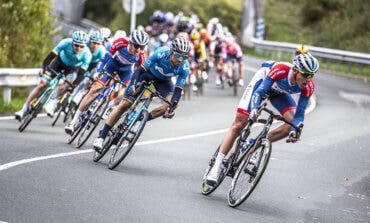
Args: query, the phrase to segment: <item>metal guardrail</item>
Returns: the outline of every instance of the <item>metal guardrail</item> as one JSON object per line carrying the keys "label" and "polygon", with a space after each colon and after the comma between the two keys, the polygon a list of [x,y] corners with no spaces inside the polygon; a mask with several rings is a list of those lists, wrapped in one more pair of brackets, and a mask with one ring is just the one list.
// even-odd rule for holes
{"label": "metal guardrail", "polygon": [[6,68],[0,68],[0,85],[3,89],[3,99],[5,103],[9,103],[11,100],[11,88],[13,87],[17,87],[34,86],[38,84],[40,80],[40,78],[38,74],[40,70],[41,69],[26,69]]}
{"label": "metal guardrail", "polygon": [[[357,64],[358,66],[359,74],[362,74],[364,67],[370,65],[370,54],[354,52],[333,49],[317,47],[308,45],[308,48],[312,54],[319,58],[325,59],[329,68],[331,61],[336,61],[338,67],[342,62],[346,62],[348,66],[348,70],[351,71],[352,65]],[[269,41],[256,39],[255,38],[251,40],[254,44],[254,45],[257,50],[261,50],[272,51],[277,52],[277,56],[278,58],[282,57],[281,52],[286,52],[290,55],[296,50],[299,44],[294,44],[290,43]]]}

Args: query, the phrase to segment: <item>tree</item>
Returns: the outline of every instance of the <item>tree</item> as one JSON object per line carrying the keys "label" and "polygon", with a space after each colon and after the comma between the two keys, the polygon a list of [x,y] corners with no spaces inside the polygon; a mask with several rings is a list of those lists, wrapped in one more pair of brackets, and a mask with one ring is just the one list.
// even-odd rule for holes
{"label": "tree", "polygon": [[53,20],[50,15],[51,11],[51,4],[49,0],[19,0],[15,1],[9,0],[3,0],[0,4],[0,67],[37,67],[41,65],[43,59],[52,49],[52,35],[55,33],[53,29]]}

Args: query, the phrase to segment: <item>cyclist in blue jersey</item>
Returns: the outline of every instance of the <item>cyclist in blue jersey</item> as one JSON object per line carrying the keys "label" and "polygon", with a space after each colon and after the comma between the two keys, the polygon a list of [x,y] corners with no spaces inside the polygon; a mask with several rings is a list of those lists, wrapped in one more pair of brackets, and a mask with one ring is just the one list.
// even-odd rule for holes
{"label": "cyclist in blue jersey", "polygon": [[[94,31],[89,34],[89,38],[88,47],[89,48],[92,55],[92,58],[87,70],[86,75],[88,75],[92,78],[95,78],[94,77],[97,72],[97,67],[98,63],[104,56],[106,52],[106,50],[102,45],[104,39],[102,35],[99,31]],[[53,97],[49,102],[45,108],[46,111],[49,116],[53,116],[58,103],[58,95],[57,97]],[[80,82],[83,78],[84,77],[79,77],[79,79],[74,83]],[[88,83],[89,83],[86,79],[86,83],[82,86],[89,87]]]}
{"label": "cyclist in blue jersey", "polygon": [[[130,35],[129,39],[125,38],[120,38],[114,41],[111,47],[104,57],[99,63],[98,72],[102,72],[105,71],[111,75],[118,74],[121,81],[126,82],[130,80],[132,76],[135,66],[138,67],[144,62],[145,58],[143,50],[149,41],[149,37],[147,33],[143,31],[134,30]],[[71,122],[65,127],[65,132],[68,134],[73,134],[74,130],[78,128],[82,120],[81,116],[83,112],[87,110],[91,103],[96,97],[107,81],[110,79],[108,75],[104,74],[98,81],[93,84],[87,95],[83,98],[75,115]]]}
{"label": "cyclist in blue jersey", "polygon": [[[217,183],[223,159],[228,153],[239,135],[248,122],[248,118],[256,121],[258,116],[257,109],[260,104],[263,96],[267,95],[271,103],[281,114],[285,119],[297,126],[303,122],[306,108],[310,98],[314,91],[314,81],[313,76],[318,71],[319,63],[317,59],[310,54],[306,53],[302,53],[295,56],[292,63],[268,61],[263,63],[261,68],[255,74],[246,89],[241,99],[237,109],[237,113],[231,127],[226,134],[220,145],[220,149],[217,155],[215,163],[206,178],[207,183],[211,185]],[[288,136],[291,142],[298,141],[296,129],[285,123],[268,133],[268,139],[272,142],[277,141]],[[297,105],[291,94],[300,94]]]}
{"label": "cyclist in blue jersey", "polygon": [[[103,128],[99,133],[99,137],[93,143],[94,148],[101,149],[104,140],[109,131],[119,119],[121,115],[131,107],[138,94],[136,87],[138,83],[145,81],[146,82],[153,81],[154,86],[161,96],[170,99],[171,97],[171,108],[166,103],[150,112],[148,120],[150,120],[163,115],[166,117],[171,117],[174,115],[169,113],[169,111],[175,109],[181,97],[182,90],[190,70],[189,63],[187,59],[191,47],[189,42],[183,38],[177,38],[172,41],[171,47],[162,47],[156,50],[145,62],[141,67],[136,70],[130,83],[125,93],[124,98],[118,106],[112,111]],[[177,76],[176,86],[175,87],[170,79],[175,76]]]}
{"label": "cyclist in blue jersey", "polygon": [[[64,74],[66,74],[66,78],[75,85],[80,81],[87,69],[91,61],[92,56],[89,49],[85,46],[89,40],[88,34],[82,31],[76,31],[72,34],[72,38],[68,38],[61,40],[58,44],[53,50],[45,59],[42,66],[43,70],[43,75],[42,79],[36,88],[33,89],[27,98],[26,101],[21,110],[15,113],[15,118],[20,121],[29,109],[32,102],[39,97],[43,90],[47,88],[53,78],[55,78],[55,73],[50,70],[55,70],[56,72],[60,72],[64,71]],[[66,82],[59,87],[58,91],[58,95],[62,95],[66,90],[69,86]],[[73,79],[77,79],[74,82]]]}

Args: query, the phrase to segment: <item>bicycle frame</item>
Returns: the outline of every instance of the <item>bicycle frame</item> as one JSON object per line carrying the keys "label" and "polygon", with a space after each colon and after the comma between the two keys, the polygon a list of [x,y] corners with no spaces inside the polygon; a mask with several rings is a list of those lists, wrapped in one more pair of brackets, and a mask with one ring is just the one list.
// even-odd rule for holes
{"label": "bicycle frame", "polygon": [[[52,91],[56,88],[59,83],[60,79],[62,79],[64,78],[60,72],[56,72],[57,74],[57,75],[51,82],[49,86],[45,89],[40,97],[34,102],[32,104],[33,107],[37,107],[36,106],[40,101],[40,100],[44,98],[44,97],[50,90]],[[47,99],[44,104],[47,104],[49,101],[52,95],[51,93]]]}

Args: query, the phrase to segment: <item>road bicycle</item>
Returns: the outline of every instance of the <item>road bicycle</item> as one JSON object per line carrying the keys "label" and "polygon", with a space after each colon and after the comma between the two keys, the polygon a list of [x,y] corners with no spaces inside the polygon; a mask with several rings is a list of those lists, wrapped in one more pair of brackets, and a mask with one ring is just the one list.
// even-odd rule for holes
{"label": "road bicycle", "polygon": [[118,78],[117,78],[115,73],[112,75],[108,73],[105,73],[109,78],[105,83],[100,93],[98,94],[89,107],[81,116],[82,120],[77,128],[69,138],[67,142],[69,144],[73,142],[77,137],[77,141],[75,147],[80,148],[89,138],[98,125],[108,107],[109,103],[110,96],[114,91],[118,83],[126,87],[126,85]]}
{"label": "road bicycle", "polygon": [[[149,106],[153,100],[153,98],[158,97],[162,101],[168,104],[171,108],[169,113],[172,113],[172,109],[173,107],[170,101],[163,97],[156,91],[152,90],[151,86],[153,82],[143,83],[135,89],[141,89],[139,95],[129,110],[125,113],[123,118],[121,122],[114,128],[109,132],[104,142],[101,150],[95,152],[93,158],[95,162],[99,161],[108,151],[112,145],[116,145],[113,150],[109,161],[108,168],[112,170],[119,165],[128,154],[134,146],[136,142],[140,136],[144,128],[146,123],[149,116]],[[149,96],[144,96],[146,92],[150,92]]]}
{"label": "road bicycle", "polygon": [[64,74],[61,72],[57,72],[49,67],[49,71],[55,74],[56,75],[49,85],[35,101],[31,103],[30,109],[27,112],[22,120],[20,125],[18,129],[21,132],[25,130],[25,129],[30,123],[33,119],[37,117],[37,116],[41,111],[44,106],[48,103],[54,92],[56,90],[60,80],[64,80],[67,83],[72,87],[72,83],[68,82],[65,78]]}
{"label": "road bicycle", "polygon": [[[265,170],[269,161],[272,149],[271,143],[267,136],[270,128],[274,120],[282,121],[290,125],[297,130],[297,138],[299,138],[304,124],[297,126],[288,121],[281,116],[276,114],[265,106],[268,104],[264,102],[258,107],[258,113],[265,112],[269,115],[265,119],[259,118],[255,123],[249,118],[247,125],[242,131],[233,150],[228,157],[223,160],[221,171],[217,183],[213,185],[207,183],[206,178],[214,164],[220,147],[217,148],[210,161],[202,180],[202,194],[207,195],[211,194],[222,182],[227,176],[231,177],[232,179],[228,194],[228,204],[232,207],[237,207],[247,199],[257,185]],[[250,140],[252,126],[257,123],[262,124],[262,130],[256,133],[254,140]],[[290,142],[288,138],[287,142]]]}

